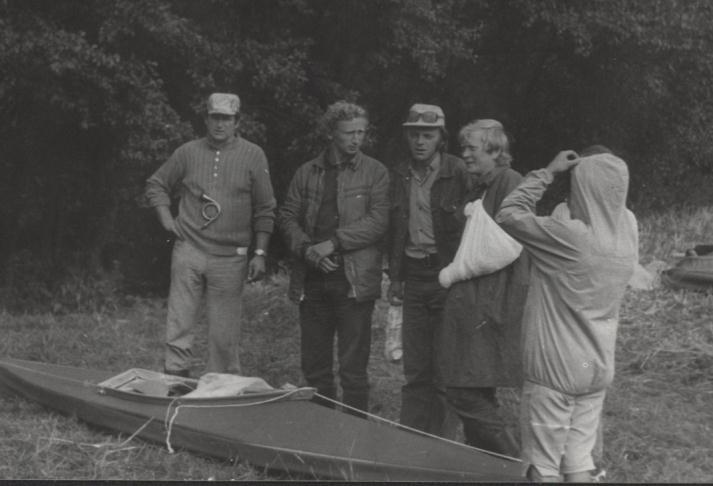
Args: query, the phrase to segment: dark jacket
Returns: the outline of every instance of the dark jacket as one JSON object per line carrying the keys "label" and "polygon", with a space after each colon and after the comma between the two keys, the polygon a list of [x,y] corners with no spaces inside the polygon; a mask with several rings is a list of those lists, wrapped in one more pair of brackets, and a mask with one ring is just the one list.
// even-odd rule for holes
{"label": "dark jacket", "polygon": [[[527,257],[524,251],[517,260],[503,269],[487,275],[453,284],[448,293],[442,323],[437,332],[437,360],[440,372],[446,386],[457,387],[483,387],[516,386],[522,383],[522,375],[520,339],[522,314],[526,298],[529,271]],[[508,167],[498,167],[490,174],[483,202],[484,210],[493,218],[506,195],[516,188],[523,176]]]}
{"label": "dark jacket", "polygon": [[[444,153],[441,157],[441,164],[437,178],[434,182],[430,192],[431,211],[435,241],[441,267],[445,267],[452,261],[458,247],[465,220],[461,212],[470,186],[470,177],[465,168],[465,164],[460,158]],[[410,161],[403,161],[392,170],[390,187],[391,223],[388,240],[389,250],[389,276],[392,281],[404,281],[404,257],[409,235],[409,203],[411,176]]]}
{"label": "dark jacket", "polygon": [[[381,242],[388,227],[388,198],[389,176],[387,170],[379,161],[359,152],[347,168],[339,171],[337,178],[337,201],[339,224],[336,234],[339,244],[339,250],[343,257],[346,276],[352,287],[358,301],[373,300],[381,296],[382,259]],[[294,258],[292,266],[290,284],[288,293],[291,300],[298,302],[303,299],[304,280],[307,268],[303,253],[307,245],[317,243],[313,238],[316,222],[324,191],[325,153],[304,164],[296,171],[278,215],[279,228]]]}

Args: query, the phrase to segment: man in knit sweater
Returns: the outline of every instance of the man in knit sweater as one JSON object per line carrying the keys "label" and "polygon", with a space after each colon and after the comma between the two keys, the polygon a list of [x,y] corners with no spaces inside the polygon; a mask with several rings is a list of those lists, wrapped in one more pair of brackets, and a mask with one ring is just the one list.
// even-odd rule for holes
{"label": "man in knit sweater", "polygon": [[[242,308],[243,280],[256,281],[264,275],[266,250],[273,229],[276,205],[265,155],[260,147],[240,137],[238,133],[240,100],[236,94],[215,93],[208,98],[205,120],[208,136],[184,144],[147,180],[146,193],[150,205],[154,207],[163,228],[176,236],[172,257],[171,282],[168,305],[165,360],[165,373],[188,376],[192,356],[193,328],[197,320],[201,300],[205,294],[209,332],[207,372],[241,373],[238,346]],[[177,216],[171,215],[170,206],[172,196],[179,199]],[[253,255],[248,255],[249,246],[254,246]]]}

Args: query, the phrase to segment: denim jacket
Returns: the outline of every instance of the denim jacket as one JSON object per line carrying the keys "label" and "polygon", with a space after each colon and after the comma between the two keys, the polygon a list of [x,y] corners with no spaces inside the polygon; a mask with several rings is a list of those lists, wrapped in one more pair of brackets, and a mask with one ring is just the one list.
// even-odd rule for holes
{"label": "denim jacket", "polygon": [[[434,234],[440,265],[444,267],[451,262],[457,250],[465,221],[462,210],[471,187],[470,177],[465,168],[465,164],[460,158],[444,153],[441,160],[441,166],[436,180],[431,189],[430,199]],[[390,215],[391,224],[388,237],[389,251],[389,274],[392,281],[404,281],[404,262],[405,250],[409,234],[409,203],[411,176],[410,161],[403,161],[392,170],[390,190]]]}
{"label": "denim jacket", "polygon": [[[381,296],[382,260],[381,243],[388,227],[389,207],[388,198],[389,176],[387,169],[378,161],[360,152],[337,176],[337,201],[339,224],[336,235],[344,262],[346,276],[358,301],[375,299]],[[279,210],[278,225],[293,257],[289,290],[289,298],[297,303],[303,299],[304,279],[307,267],[304,258],[304,251],[307,245],[318,243],[313,238],[316,222],[324,191],[325,152],[316,158],[302,165],[294,175],[284,202]]]}

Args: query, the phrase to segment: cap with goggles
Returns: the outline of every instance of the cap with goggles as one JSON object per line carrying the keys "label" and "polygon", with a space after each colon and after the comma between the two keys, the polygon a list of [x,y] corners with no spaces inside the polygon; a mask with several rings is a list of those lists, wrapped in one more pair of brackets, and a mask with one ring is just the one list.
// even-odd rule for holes
{"label": "cap with goggles", "polygon": [[409,127],[445,128],[445,116],[443,110],[438,105],[418,104],[414,104],[410,109],[406,122],[401,126]]}

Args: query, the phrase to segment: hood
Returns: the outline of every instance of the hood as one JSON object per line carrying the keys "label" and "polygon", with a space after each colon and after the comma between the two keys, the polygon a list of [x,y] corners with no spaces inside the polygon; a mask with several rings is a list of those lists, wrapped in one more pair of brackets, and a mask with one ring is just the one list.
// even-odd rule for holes
{"label": "hood", "polygon": [[631,220],[626,204],[629,182],[629,174],[627,165],[623,160],[611,154],[598,154],[582,158],[580,163],[573,169],[571,177],[571,186],[568,204],[572,218],[581,220],[592,229],[592,235],[602,246],[611,249],[616,248],[623,250],[622,246],[631,246],[623,241],[636,228],[631,228]]}

